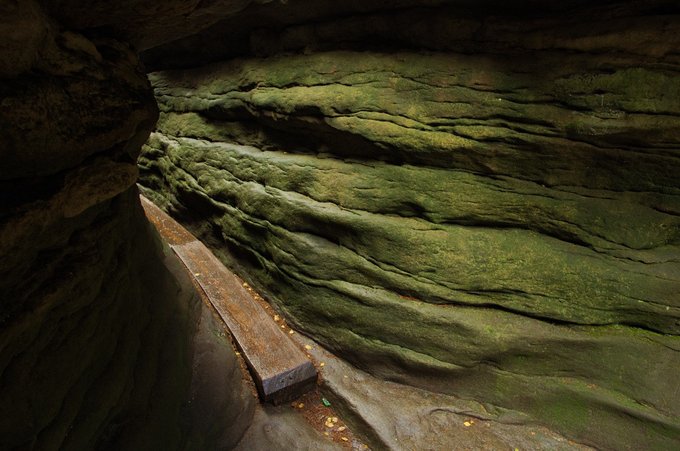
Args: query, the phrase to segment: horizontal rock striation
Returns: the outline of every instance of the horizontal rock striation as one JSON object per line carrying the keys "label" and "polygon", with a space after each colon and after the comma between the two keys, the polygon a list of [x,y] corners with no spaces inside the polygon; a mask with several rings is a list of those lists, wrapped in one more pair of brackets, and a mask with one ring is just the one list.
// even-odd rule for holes
{"label": "horizontal rock striation", "polygon": [[[419,10],[409,30],[418,30],[396,50],[386,42],[409,15],[400,11],[365,13],[261,29],[250,35],[249,46],[229,52],[267,56],[231,60],[194,69],[154,72],[150,76],[162,112],[157,130],[146,144],[140,162],[145,193],[179,217],[229,264],[266,291],[297,327],[374,375],[483,402],[491,409],[517,411],[516,421],[545,423],[586,444],[613,449],[669,449],[680,440],[680,386],[674,375],[680,364],[680,81],[678,18],[662,8],[639,16],[612,7],[599,12],[612,20],[601,25],[591,11],[573,13],[585,23],[559,16],[482,18],[469,10],[469,28],[455,28],[452,9]],[[144,56],[159,63],[166,54],[171,64],[195,64],[190,55],[172,54],[160,47]],[[213,37],[216,29],[180,42],[179,46]]]}
{"label": "horizontal rock striation", "polygon": [[[459,53],[481,53],[502,55],[522,53],[529,49],[540,50],[553,49],[602,53],[613,51],[630,53],[642,57],[678,58],[677,50],[680,39],[673,15],[680,14],[680,6],[672,0],[605,0],[595,3],[584,0],[564,0],[558,3],[548,0],[393,0],[388,3],[382,0],[347,0],[340,2],[329,0],[287,0],[275,2],[254,2],[237,13],[224,18],[203,31],[169,43],[146,49],[142,56],[148,68],[152,70],[195,67],[202,64],[248,55],[268,56],[283,52],[311,52],[325,50],[388,50],[449,51]],[[621,35],[621,29],[627,31],[624,39]]]}

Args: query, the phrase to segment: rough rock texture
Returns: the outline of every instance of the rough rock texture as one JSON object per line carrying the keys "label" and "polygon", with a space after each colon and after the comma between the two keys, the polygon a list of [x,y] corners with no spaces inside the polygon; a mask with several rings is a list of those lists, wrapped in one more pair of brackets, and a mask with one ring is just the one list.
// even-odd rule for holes
{"label": "rough rock texture", "polygon": [[[289,20],[247,34],[249,43],[218,56],[257,55],[190,70],[151,73],[161,111],[160,125],[145,147],[141,161],[147,194],[180,218],[252,282],[265,289],[296,326],[374,375],[485,403],[489,409],[514,409],[585,444],[614,449],[671,449],[680,441],[680,383],[675,375],[680,364],[680,99],[680,16],[669,2],[629,2],[565,12],[534,11],[489,18],[472,9],[450,7],[353,13],[311,19],[297,8],[305,2],[291,2]],[[167,52],[170,47],[150,52],[144,57],[153,64],[168,55],[168,65],[194,65],[204,56]],[[215,37],[215,29],[176,44],[175,48]]]}
{"label": "rough rock texture", "polygon": [[[678,37],[672,15],[680,13],[680,8],[675,0],[605,0],[594,2],[587,0],[442,0],[345,0],[341,2],[329,0],[280,0],[265,4],[253,3],[238,13],[227,17],[201,32],[145,51],[143,57],[148,69],[154,70],[195,66],[203,63],[250,55],[267,56],[282,52],[310,52],[329,49],[390,50],[410,49],[467,53],[477,52],[503,54],[523,52],[527,49],[545,50],[552,49],[596,52],[623,51],[640,56],[670,56],[674,53],[677,62]],[[620,34],[625,28],[627,37],[622,40]]]}
{"label": "rough rock texture", "polygon": [[[78,450],[91,449],[216,449],[216,443],[229,448],[237,442],[249,424],[255,401],[241,383],[241,372],[227,338],[215,339],[216,322],[197,296],[178,261],[170,256],[165,263],[157,238],[143,216],[134,189],[111,200],[103,202],[76,217],[58,223],[22,242],[26,253],[10,252],[2,267],[2,321],[0,366],[2,372],[0,416],[0,449]],[[205,413],[209,413],[212,421],[205,421]]]}
{"label": "rough rock texture", "polygon": [[477,450],[530,450],[591,451],[592,448],[570,441],[543,427],[533,424],[516,411],[506,410],[489,411],[481,403],[375,378],[334,356],[301,334],[294,334],[293,340],[312,349],[308,351],[317,362],[324,362],[324,366],[320,368],[321,391],[342,419],[350,424],[353,432],[360,433],[373,450],[441,450],[454,451]]}
{"label": "rough rock texture", "polygon": [[330,441],[312,428],[302,416],[291,410],[289,406],[279,406],[265,405],[257,409],[250,427],[242,439],[234,449],[239,451],[268,450],[277,449],[303,451],[315,451],[319,450],[330,451],[338,451],[346,448]]}
{"label": "rough rock texture", "polygon": [[115,2],[104,0],[85,1],[79,0],[41,0],[47,10],[62,23],[71,28],[84,29],[95,35],[100,33],[111,34],[134,44],[136,48],[143,50],[199,31],[226,17],[232,16],[252,4],[266,4],[276,0],[170,0],[160,1],[138,0],[123,0]]}
{"label": "rough rock texture", "polygon": [[[134,184],[138,174],[136,158],[155,123],[158,113],[151,87],[130,45],[111,34],[64,27],[38,1],[1,1],[0,7],[0,256],[0,449],[7,450],[199,450],[232,448],[241,439],[254,414],[255,399],[244,386],[233,348],[196,294],[179,262],[160,246],[159,239],[144,217]],[[59,15],[74,17],[73,1],[60,6]],[[96,20],[94,9],[78,18]],[[132,16],[131,1],[120,14]]]}

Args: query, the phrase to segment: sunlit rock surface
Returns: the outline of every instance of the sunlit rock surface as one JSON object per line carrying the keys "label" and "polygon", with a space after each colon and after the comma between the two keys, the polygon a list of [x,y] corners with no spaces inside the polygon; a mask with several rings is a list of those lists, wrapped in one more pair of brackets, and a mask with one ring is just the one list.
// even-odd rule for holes
{"label": "sunlit rock surface", "polygon": [[[145,54],[151,67],[198,66],[204,61],[225,60],[212,65],[150,74],[162,115],[141,156],[142,182],[149,196],[179,217],[229,264],[266,291],[297,327],[374,375],[483,402],[492,410],[512,410],[527,414],[521,419],[545,424],[580,442],[611,449],[672,448],[680,436],[679,383],[675,375],[680,364],[680,131],[679,12],[666,4],[625,4],[555,13],[541,9],[491,17],[460,7],[379,10],[350,9],[338,19],[322,5],[307,13],[299,1],[245,10],[242,27],[219,27]],[[250,32],[247,21],[270,8],[290,14],[270,17]],[[246,38],[221,48],[228,31]]]}

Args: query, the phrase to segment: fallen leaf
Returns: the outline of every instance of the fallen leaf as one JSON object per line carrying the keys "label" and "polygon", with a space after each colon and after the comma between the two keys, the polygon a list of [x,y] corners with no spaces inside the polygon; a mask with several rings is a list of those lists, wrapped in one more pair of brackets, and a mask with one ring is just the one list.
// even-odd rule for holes
{"label": "fallen leaf", "polygon": [[292,329],[289,331],[289,335],[290,333],[291,335],[295,333],[294,332]]}
{"label": "fallen leaf", "polygon": [[298,406],[298,408],[302,409],[303,407],[304,409],[304,403],[299,403]]}
{"label": "fallen leaf", "polygon": [[337,429],[338,432],[342,432],[346,430],[346,427],[344,426],[342,426]]}
{"label": "fallen leaf", "polygon": [[471,425],[472,424],[468,421],[466,421],[463,423],[465,427],[470,427]]}
{"label": "fallen leaf", "polygon": [[325,365],[324,361],[323,363],[322,361],[319,365],[320,367],[324,367]]}
{"label": "fallen leaf", "polygon": [[280,320],[280,316],[278,315],[274,315],[274,319],[275,321],[279,321]]}
{"label": "fallen leaf", "polygon": [[312,346],[308,345],[303,346],[306,348],[304,349],[311,350],[312,348]]}
{"label": "fallen leaf", "polygon": [[341,440],[346,442],[347,440],[348,442],[348,438],[346,437],[341,437]]}

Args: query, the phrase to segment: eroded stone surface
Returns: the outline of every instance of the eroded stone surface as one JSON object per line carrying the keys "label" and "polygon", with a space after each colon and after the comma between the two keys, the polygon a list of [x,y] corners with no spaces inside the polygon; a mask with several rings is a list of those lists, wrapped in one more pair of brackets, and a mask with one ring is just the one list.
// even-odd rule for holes
{"label": "eroded stone surface", "polygon": [[[244,387],[233,349],[199,299],[178,262],[162,251],[158,237],[143,216],[134,184],[138,174],[136,158],[155,123],[157,110],[151,87],[130,44],[107,32],[69,28],[54,18],[45,2],[8,0],[0,4],[0,253],[0,446],[4,450],[118,450],[229,449],[241,439],[254,414],[255,400]],[[59,12],[62,18],[75,12],[65,1]],[[118,14],[135,16],[129,1]]]}
{"label": "eroded stone surface", "polygon": [[[286,0],[261,4],[254,2],[237,14],[228,16],[201,32],[145,51],[142,57],[151,70],[187,67],[248,55],[268,56],[283,52],[311,52],[339,49],[369,50],[374,49],[433,51],[447,51],[469,53],[517,54],[529,49],[541,50],[554,49],[583,52],[606,53],[616,48],[617,52],[634,54],[643,58],[664,56],[678,61],[677,49],[679,41],[677,20],[672,15],[680,12],[677,4],[670,0],[630,1],[622,0],[607,0],[595,2],[580,0],[565,0],[558,2],[547,0],[394,0],[387,2],[380,0]],[[622,39],[620,32],[626,29],[626,37]]]}
{"label": "eroded stone surface", "polygon": [[293,411],[287,406],[275,407],[271,406],[257,408],[251,427],[234,449],[244,451],[278,449],[292,449],[304,451],[329,450],[339,450],[344,448],[325,439],[307,423],[303,417]]}
{"label": "eroded stone surface", "polygon": [[75,29],[104,29],[134,44],[139,49],[146,49],[199,31],[226,17],[236,14],[251,4],[267,4],[274,0],[172,0],[168,1],[126,0],[116,3],[100,0],[84,2],[80,0],[45,0],[46,9],[68,26]]}
{"label": "eroded stone surface", "polygon": [[[673,47],[643,57],[626,35],[624,23],[649,36],[674,20],[662,16],[626,17],[605,30],[562,27],[562,38],[531,39],[509,24],[503,39],[517,46],[510,56],[474,41],[472,32],[459,38],[486,52],[471,55],[454,52],[325,51],[235,60],[192,70],[152,73],[162,119],[143,152],[142,171],[148,195],[180,217],[228,263],[269,294],[298,327],[374,375],[523,412],[577,440],[600,447],[670,447],[680,437],[678,382],[672,375],[680,363],[678,333],[680,329],[679,154],[678,67]],[[289,27],[273,32],[272,42],[284,43]],[[329,47],[341,45],[331,37]]]}
{"label": "eroded stone surface", "polygon": [[217,443],[233,446],[248,427],[255,401],[243,385],[230,342],[224,338],[217,341],[211,331],[219,330],[192,287],[180,264],[167,249],[165,258],[153,229],[145,220],[134,189],[101,203],[75,217],[63,220],[24,240],[24,252],[11,255],[15,267],[2,269],[2,331],[0,335],[0,369],[3,375],[0,391],[4,403],[0,404],[0,448],[19,449],[30,446],[34,449],[210,449]]}
{"label": "eroded stone surface", "polygon": [[[235,0],[150,2],[144,1],[9,0],[0,4],[0,300],[1,444],[2,449],[203,449],[234,446],[254,412],[234,372],[233,358],[185,285],[168,267],[143,221],[131,187],[136,177],[135,157],[155,122],[156,108],[133,48],[145,49],[216,23],[215,29],[182,42],[183,54],[167,61],[172,65],[243,55],[249,59],[202,71],[156,75],[155,81],[165,112],[159,133],[148,143],[144,180],[167,206],[195,221],[193,229],[258,282],[302,328],[376,375],[515,409],[588,443],[620,449],[672,448],[678,440],[678,248],[677,5],[669,1],[620,2],[476,1],[413,1],[283,2]],[[207,390],[224,375],[234,389]],[[149,62],[160,61],[174,45],[149,53]],[[251,435],[269,447],[278,435]]]}
{"label": "eroded stone surface", "polygon": [[410,450],[469,450],[484,449],[493,450],[510,449],[582,451],[593,449],[571,441],[543,427],[531,423],[530,419],[520,412],[494,408],[472,400],[467,400],[378,379],[346,363],[301,334],[295,334],[293,338],[296,342],[309,347],[309,352],[320,366],[322,391],[332,402],[333,407],[339,411],[343,420],[351,424],[354,431],[360,432],[371,445],[371,449]]}

